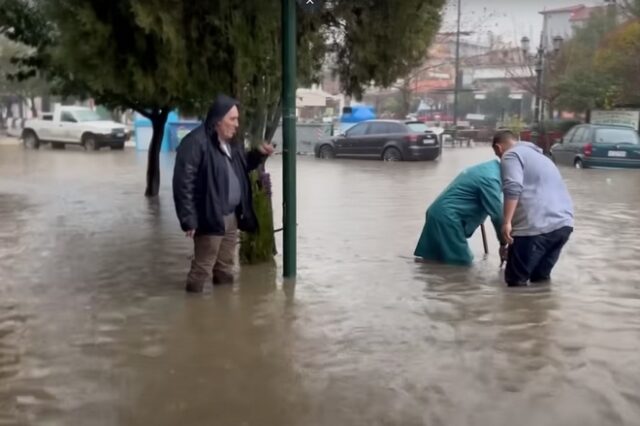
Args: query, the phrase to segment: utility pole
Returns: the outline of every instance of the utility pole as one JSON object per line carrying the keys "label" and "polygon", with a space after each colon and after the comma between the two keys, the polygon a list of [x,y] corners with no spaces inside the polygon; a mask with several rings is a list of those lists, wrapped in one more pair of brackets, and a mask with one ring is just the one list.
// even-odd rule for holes
{"label": "utility pole", "polygon": [[285,278],[295,278],[297,268],[297,251],[296,184],[296,40],[296,0],[281,0],[282,52],[282,102],[283,112],[282,116],[283,124],[283,274]]}
{"label": "utility pole", "polygon": [[458,116],[459,102],[460,80],[460,47],[461,25],[461,0],[458,0],[457,5],[457,22],[456,41],[455,64],[455,73],[454,96],[453,126],[453,141],[454,147],[456,140],[457,136]]}

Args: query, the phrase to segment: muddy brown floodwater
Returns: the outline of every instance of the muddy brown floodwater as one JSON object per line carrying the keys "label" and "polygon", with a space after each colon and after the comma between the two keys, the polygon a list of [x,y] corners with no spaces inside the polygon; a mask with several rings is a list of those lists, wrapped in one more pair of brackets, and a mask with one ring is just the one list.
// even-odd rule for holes
{"label": "muddy brown floodwater", "polygon": [[[423,224],[425,208],[462,167],[492,157],[489,148],[445,150],[442,162],[389,165],[373,161],[317,161],[308,157],[299,159],[299,277],[296,283],[282,283],[280,269],[268,265],[243,269],[237,286],[210,290],[203,297],[184,294],[183,285],[191,247],[178,228],[170,191],[172,156],[163,157],[163,184],[159,201],[149,202],[142,196],[146,154],[127,150],[123,152],[25,151],[16,146],[1,146],[0,151],[0,425],[257,425],[261,426],[422,425],[435,426],[638,425],[640,417],[640,171],[562,169],[576,204],[576,231],[559,264],[553,285],[516,291],[505,288],[500,279],[495,239],[490,238],[491,256],[484,260],[479,234],[471,242],[478,261],[471,269],[419,265],[411,255]],[[280,226],[280,158],[269,161],[276,194],[276,226]]]}

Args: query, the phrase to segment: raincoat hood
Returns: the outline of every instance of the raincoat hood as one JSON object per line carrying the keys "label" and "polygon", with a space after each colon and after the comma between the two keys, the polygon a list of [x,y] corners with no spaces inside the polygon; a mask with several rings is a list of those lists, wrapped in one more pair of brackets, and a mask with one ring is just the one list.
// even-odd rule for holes
{"label": "raincoat hood", "polygon": [[216,97],[208,112],[204,123],[207,136],[209,137],[211,141],[218,142],[217,134],[215,127],[220,120],[235,106],[239,106],[239,102],[235,99],[223,94]]}

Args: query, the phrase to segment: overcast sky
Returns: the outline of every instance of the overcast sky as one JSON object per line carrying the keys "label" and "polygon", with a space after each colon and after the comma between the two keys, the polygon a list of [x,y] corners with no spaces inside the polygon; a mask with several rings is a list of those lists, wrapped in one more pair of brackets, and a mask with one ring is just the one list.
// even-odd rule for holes
{"label": "overcast sky", "polygon": [[[505,41],[517,41],[523,36],[527,36],[533,40],[538,40],[542,26],[542,16],[538,13],[545,9],[553,9],[582,4],[589,6],[603,3],[602,0],[462,0],[462,17],[461,31],[473,31],[477,34],[485,34],[489,31],[502,36]],[[455,31],[457,0],[448,0],[448,5],[444,16],[443,31]],[[478,35],[474,35],[469,40],[477,39]]]}

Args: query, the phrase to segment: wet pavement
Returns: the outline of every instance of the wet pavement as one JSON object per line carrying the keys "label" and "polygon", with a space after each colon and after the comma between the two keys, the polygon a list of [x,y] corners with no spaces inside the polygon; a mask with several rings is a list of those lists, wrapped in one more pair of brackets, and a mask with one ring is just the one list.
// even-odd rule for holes
{"label": "wet pavement", "polygon": [[[149,202],[142,196],[146,155],[127,150],[123,152],[25,151],[16,146],[1,146],[0,151],[0,425],[430,425],[508,426],[543,425],[637,425],[640,418],[640,219],[640,171],[563,170],[576,204],[577,228],[557,269],[553,285],[512,291],[501,283],[495,239],[490,237],[491,256],[484,260],[479,232],[471,242],[478,261],[471,269],[419,265],[411,255],[423,224],[425,207],[462,167],[492,157],[489,148],[447,150],[439,163],[388,164],[372,161],[322,161],[299,159],[299,278],[295,284],[281,282],[279,268],[268,265],[243,269],[238,286],[209,290],[204,296],[185,295],[182,288],[191,248],[177,227],[170,191],[171,156],[163,157],[163,185],[159,201]],[[276,195],[276,218],[280,218],[280,159],[270,160]]]}

